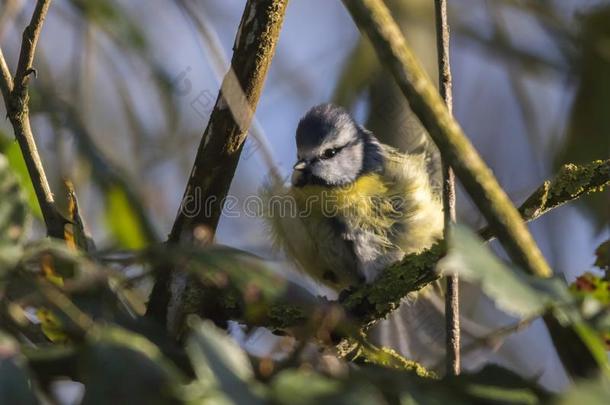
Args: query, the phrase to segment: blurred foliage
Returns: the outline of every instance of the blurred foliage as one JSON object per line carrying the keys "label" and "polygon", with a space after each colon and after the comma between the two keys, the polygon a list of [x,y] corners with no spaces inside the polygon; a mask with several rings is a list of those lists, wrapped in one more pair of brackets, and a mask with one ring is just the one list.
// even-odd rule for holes
{"label": "blurred foliage", "polygon": [[6,158],[0,154],[0,193],[4,202],[0,207],[0,275],[5,268],[10,267],[17,261],[22,250],[20,245],[24,238],[26,222],[28,214],[24,195],[20,188],[16,177],[13,173]]}
{"label": "blurred foliage", "polygon": [[[473,232],[460,226],[453,228],[447,256],[439,263],[439,267],[445,271],[461,275],[464,280],[481,284],[482,289],[501,310],[524,319],[530,319],[535,315],[541,315],[545,321],[562,362],[570,374],[581,376],[591,374],[592,370],[599,369],[605,376],[610,376],[610,365],[607,352],[606,337],[610,330],[607,323],[610,313],[610,307],[607,303],[607,291],[603,292],[592,287],[587,291],[578,288],[578,283],[570,289],[565,282],[557,277],[543,279],[527,275],[523,270],[506,265],[492,253]],[[608,284],[598,279],[600,289],[607,289]],[[579,279],[582,283],[590,277],[586,274]]]}
{"label": "blurred foliage", "polygon": [[607,272],[610,268],[610,239],[604,242],[597,248],[595,252],[596,258],[594,265],[600,268],[606,270],[606,279],[610,281],[610,274]]}
{"label": "blurred foliage", "polygon": [[27,200],[30,210],[37,218],[42,219],[42,213],[36,197],[35,191],[28,173],[26,165],[17,142],[11,139],[6,135],[0,131],[0,152],[6,159],[9,165],[17,176],[24,191],[27,197]]}
{"label": "blurred foliage", "polygon": [[135,24],[123,11],[119,4],[113,0],[69,0],[75,9],[82,13],[84,19],[103,26],[120,38],[127,41],[128,46],[137,49],[144,49],[146,46],[146,40],[139,26]]}
{"label": "blurred foliage", "polygon": [[564,283],[557,279],[542,280],[536,277],[528,275],[523,271],[514,271],[489,250],[483,247],[482,242],[471,230],[457,226],[453,231],[452,242],[449,247],[449,254],[438,264],[443,271],[459,274],[462,279],[481,284],[482,291],[494,299],[495,304],[503,311],[513,315],[525,318],[541,314],[548,308],[551,303],[562,303],[569,297]]}
{"label": "blurred foliage", "polygon": [[[578,74],[578,86],[571,110],[570,121],[568,125],[566,137],[558,152],[556,159],[556,167],[568,162],[582,163],[596,159],[606,159],[610,151],[610,115],[607,110],[607,106],[610,102],[610,7],[604,6],[580,17],[578,41],[580,53],[575,62]],[[608,192],[585,200],[599,228],[604,226],[610,221],[608,206],[609,201]]]}
{"label": "blurred foliage", "polygon": [[106,192],[106,202],[107,206],[106,213],[106,219],[109,228],[115,236],[120,246],[129,249],[142,249],[150,242],[147,237],[143,232],[138,220],[138,216],[131,205],[124,189],[117,186],[110,187]]}
{"label": "blurred foliage", "polygon": [[[418,371],[377,365],[366,362],[350,363],[337,357],[333,351],[303,350],[297,347],[280,349],[271,357],[258,359],[247,353],[224,331],[213,324],[193,316],[188,320],[184,346],[170,338],[163,328],[142,315],[138,307],[146,305],[140,289],[162,262],[199,275],[201,282],[216,286],[238,305],[250,311],[263,310],[265,305],[285,298],[286,282],[273,273],[262,260],[250,254],[226,247],[155,247],[135,252],[113,251],[85,253],[49,240],[27,243],[23,242],[23,230],[27,223],[26,203],[15,177],[5,159],[0,159],[0,177],[5,197],[0,202],[1,267],[0,290],[0,398],[5,403],[40,403],[58,394],[53,384],[67,384],[66,379],[83,384],[82,404],[98,403],[169,404],[176,403],[219,404],[395,404],[455,403],[460,404],[534,404],[557,400],[567,401],[588,383],[578,386],[564,398],[546,392],[534,383],[496,365],[458,377],[432,378]],[[458,228],[452,239],[450,252],[442,265],[446,268],[459,268],[463,276],[488,285],[484,289],[501,307],[514,314],[529,315],[556,309],[571,322],[580,322],[585,311],[558,280],[536,280],[520,275],[486,250],[470,231]],[[44,308],[54,319],[55,332],[66,338],[49,340],[49,331],[40,334],[41,316],[32,315],[35,308]],[[302,345],[316,348],[323,323],[306,325],[308,339]],[[588,308],[587,328],[599,327],[600,310],[594,313]],[[590,394],[593,402],[606,383],[603,378]],[[54,278],[49,277],[47,266],[52,266]],[[126,268],[137,269],[129,277]]]}

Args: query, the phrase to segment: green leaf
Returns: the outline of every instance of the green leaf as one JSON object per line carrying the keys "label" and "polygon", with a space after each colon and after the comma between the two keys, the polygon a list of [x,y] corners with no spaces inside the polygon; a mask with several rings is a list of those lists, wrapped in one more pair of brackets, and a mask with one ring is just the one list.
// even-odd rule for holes
{"label": "green leaf", "polygon": [[189,319],[189,324],[192,329],[192,333],[188,340],[186,349],[192,361],[199,382],[206,392],[222,391],[226,397],[236,404],[263,404],[262,387],[256,383],[250,361],[244,351],[225,333],[208,321],[202,321],[194,316]]}
{"label": "green leaf", "polygon": [[138,49],[143,49],[146,45],[146,40],[140,27],[133,21],[128,18],[127,14],[118,3],[112,0],[71,0],[72,5],[83,14],[84,18],[98,24],[111,32],[115,33],[120,38],[127,41],[128,46]]}
{"label": "green leaf", "polygon": [[489,297],[493,299],[498,307],[510,314],[518,316],[530,316],[542,313],[546,308],[559,295],[564,295],[558,280],[541,280],[527,275],[518,269],[511,268],[491,252],[489,248],[483,245],[483,241],[476,236],[474,232],[463,226],[455,226],[451,231],[448,255],[439,262],[439,269],[445,272],[458,274],[466,280],[480,283],[483,290]]}
{"label": "green leaf", "polygon": [[[598,246],[595,252],[596,257],[595,266],[605,270],[610,267],[610,239],[604,242]],[[608,281],[610,281],[610,276],[607,275]]]}
{"label": "green leaf", "polygon": [[21,151],[17,142],[4,137],[0,133],[0,153],[4,154],[8,162],[9,166],[17,177],[25,193],[30,210],[37,218],[42,219],[42,214],[30,176],[24,159]]}
{"label": "green leaf", "polygon": [[570,291],[577,297],[582,299],[593,298],[597,300],[602,306],[610,307],[610,280],[607,280],[590,272],[586,272],[578,277],[570,286]]}
{"label": "green leaf", "polygon": [[209,246],[204,248],[195,246],[169,246],[165,245],[155,247],[147,252],[143,258],[145,262],[157,267],[160,263],[194,275],[206,288],[205,302],[202,314],[209,319],[232,319],[236,315],[254,321],[268,316],[269,305],[285,293],[288,286],[288,282],[269,268],[263,259],[242,250],[217,245]]}
{"label": "green leaf", "polygon": [[381,394],[372,385],[362,381],[353,381],[329,378],[311,371],[291,369],[281,372],[274,378],[271,389],[273,398],[276,403],[293,405],[322,404],[332,405],[336,404],[357,405],[381,404],[386,403]]}
{"label": "green leaf", "polygon": [[148,239],[138,219],[138,216],[131,204],[125,192],[125,190],[117,186],[112,186],[107,189],[105,194],[106,200],[106,211],[105,215],[107,224],[111,232],[122,248],[134,250],[141,249],[148,245]]}
{"label": "green leaf", "polygon": [[165,359],[160,350],[145,337],[114,327],[104,327],[93,332],[88,343],[79,355],[78,364],[78,373],[85,385],[85,394],[82,404],[107,404],[110,398],[115,403],[169,404],[178,402],[174,393],[180,380],[178,373],[169,362]]}
{"label": "green leaf", "polygon": [[241,291],[253,295],[261,295],[264,300],[272,300],[281,294],[285,285],[285,280],[272,272],[263,259],[242,250],[219,245],[215,245],[202,249],[196,249],[185,252],[187,257],[192,260],[193,266],[191,270],[205,277],[207,273],[226,273],[232,283]]}
{"label": "green leaf", "polygon": [[26,370],[24,369],[17,342],[0,332],[0,404],[18,404],[23,405],[38,404],[39,402],[32,388],[32,381]]}
{"label": "green leaf", "polygon": [[28,217],[28,211],[25,198],[16,178],[11,170],[5,157],[0,154],[0,194],[2,197],[0,200],[0,271],[14,266],[19,259],[22,251],[20,245],[23,240]]}
{"label": "green leaf", "polygon": [[559,398],[555,403],[559,405],[603,405],[607,404],[610,397],[610,380],[607,378],[600,378],[596,379],[584,380],[578,382],[564,395]]}
{"label": "green leaf", "polygon": [[[599,159],[608,159],[608,135],[610,131],[610,117],[606,107],[610,102],[610,27],[610,7],[606,6],[594,8],[590,12],[581,16],[580,21],[577,41],[574,45],[578,52],[577,65],[574,70],[579,73],[577,90],[571,107],[570,120],[567,129],[567,133],[555,159],[555,166],[558,168],[565,163],[584,163]],[[601,194],[592,195],[583,200],[597,226],[600,230],[607,224],[608,214],[608,196]]]}
{"label": "green leaf", "polygon": [[543,279],[530,276],[518,269],[511,268],[499,260],[482,242],[473,232],[464,227],[458,226],[451,230],[448,255],[438,264],[441,270],[458,274],[466,280],[480,283],[482,289],[496,304],[499,308],[513,315],[527,317],[542,314],[551,309],[545,316],[545,320],[556,348],[563,363],[572,375],[585,375],[593,369],[608,372],[608,364],[604,348],[599,335],[584,321],[574,298],[563,281],[556,279]]}

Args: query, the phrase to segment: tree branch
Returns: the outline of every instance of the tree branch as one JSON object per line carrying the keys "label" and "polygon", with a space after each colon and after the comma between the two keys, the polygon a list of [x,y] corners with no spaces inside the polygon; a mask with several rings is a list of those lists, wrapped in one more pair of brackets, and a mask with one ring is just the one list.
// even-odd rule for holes
{"label": "tree branch", "polygon": [[[456,274],[446,276],[445,314],[446,318],[446,337],[447,375],[460,375],[460,326],[459,303],[459,278]],[[439,73],[439,90],[450,114],[452,114],[453,103],[452,96],[452,78],[450,66],[450,31],[447,13],[447,0],[435,0],[436,35]],[[450,228],[456,221],[456,200],[454,172],[450,166],[443,158],[443,198],[444,220],[444,239],[448,240]]]}
{"label": "tree branch", "polygon": [[512,260],[527,271],[538,276],[549,277],[552,272],[535,242],[512,203],[500,186],[490,170],[467,138],[458,124],[451,116],[438,93],[408,46],[399,28],[386,7],[381,0],[342,0],[361,30],[367,33],[382,62],[393,74],[399,86],[414,111],[438,147],[446,162],[449,163],[471,197],[490,225],[495,231]]}
{"label": "tree branch", "polygon": [[[606,186],[610,185],[610,158],[603,161],[599,160],[583,165],[567,164],[563,166],[553,179],[545,181],[539,188],[534,191],[518,209],[524,221],[528,222],[536,219],[551,210],[589,193],[602,191]],[[486,227],[479,232],[480,236],[486,240],[491,240],[496,236],[490,227]]]}
{"label": "tree branch", "polygon": [[[0,49],[0,88],[4,101],[9,100],[13,89],[13,83],[12,76],[1,48]],[[7,105],[7,114],[8,112],[8,103]]]}
{"label": "tree branch", "polygon": [[75,139],[78,151],[86,157],[92,169],[94,179],[104,191],[116,186],[124,192],[130,206],[134,211],[136,221],[148,244],[159,242],[159,237],[154,228],[153,222],[138,195],[137,189],[126,173],[109,159],[98,147],[94,141],[94,136],[88,128],[74,105],[58,96],[52,83],[48,82],[37,87],[44,102],[40,107],[44,111],[48,112],[52,121],[57,125],[63,126],[71,132]]}
{"label": "tree branch", "polygon": [[28,97],[27,92],[27,87],[29,82],[29,78],[32,73],[36,74],[33,64],[36,48],[43,24],[50,6],[51,0],[38,0],[35,7],[30,23],[23,32],[21,50],[14,81],[13,97],[18,96],[21,100],[26,101]]}
{"label": "tree branch", "polygon": [[[219,220],[224,200],[228,192],[263,86],[277,43],[288,0],[248,0],[236,36],[231,67],[224,79],[212,113],[196,155],[195,161],[178,214],[169,237],[169,243],[192,241],[194,229],[204,229],[212,240]],[[152,292],[148,314],[167,322],[170,329],[177,334],[185,314],[198,306],[202,293],[198,284],[193,285],[192,280],[178,279],[170,280],[169,272],[162,272],[166,276],[159,277]],[[167,289],[171,283],[172,295]]]}
{"label": "tree branch", "polygon": [[273,56],[288,0],[270,0],[256,1],[250,0],[246,5],[237,34],[234,47],[235,51],[229,71],[225,77],[213,111],[199,147],[183,199],[183,204],[187,204],[199,195],[210,202],[210,213],[200,209],[193,215],[189,215],[182,206],[179,211],[169,238],[173,242],[181,240],[184,233],[190,233],[196,226],[205,226],[214,234],[222,211],[223,200],[227,195],[254,113]]}
{"label": "tree branch", "polygon": [[49,236],[63,238],[63,229],[64,221],[56,208],[55,203],[36,145],[30,124],[28,105],[29,96],[28,91],[29,76],[36,73],[32,66],[36,47],[43,23],[49,8],[51,0],[38,0],[29,24],[24,31],[18,65],[13,81],[2,51],[0,51],[1,87],[9,119],[14,129],[15,137],[19,144],[42,212]]}

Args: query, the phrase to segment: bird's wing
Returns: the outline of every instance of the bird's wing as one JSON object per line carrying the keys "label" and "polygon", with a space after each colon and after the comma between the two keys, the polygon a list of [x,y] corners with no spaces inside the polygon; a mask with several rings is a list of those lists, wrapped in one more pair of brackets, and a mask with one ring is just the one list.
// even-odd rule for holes
{"label": "bird's wing", "polygon": [[387,75],[378,75],[371,84],[369,94],[371,103],[367,121],[365,126],[374,133],[382,143],[396,147],[402,153],[424,155],[431,186],[435,193],[440,195],[442,180],[441,159],[438,149],[398,88],[392,80],[388,80]]}
{"label": "bird's wing", "polygon": [[442,236],[443,224],[442,206],[439,195],[435,193],[431,184],[426,164],[426,157],[421,154],[403,154],[391,147],[382,144],[382,149],[384,156],[384,171],[383,176],[389,187],[388,195],[395,203],[396,209],[400,214],[395,226],[394,241],[406,254],[420,251],[431,246]]}
{"label": "bird's wing", "polygon": [[411,167],[416,163],[418,172],[424,173],[430,189],[435,197],[440,199],[442,191],[442,172],[440,156],[435,146],[429,144],[431,140],[426,140],[425,147],[423,146],[414,151],[406,153],[401,152],[395,148],[384,144],[381,145],[384,157],[389,163],[389,171],[395,174],[401,174],[405,167]]}

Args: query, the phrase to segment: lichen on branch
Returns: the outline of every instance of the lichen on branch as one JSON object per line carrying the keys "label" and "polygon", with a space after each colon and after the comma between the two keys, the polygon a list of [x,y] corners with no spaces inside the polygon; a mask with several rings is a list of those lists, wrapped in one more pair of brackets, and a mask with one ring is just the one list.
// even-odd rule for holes
{"label": "lichen on branch", "polygon": [[[524,203],[519,207],[519,211],[524,221],[529,222],[551,210],[590,193],[603,191],[610,183],[610,159],[605,160],[597,160],[584,165],[568,164],[564,165],[552,179],[546,181],[528,197]],[[479,232],[486,241],[494,237],[493,232],[488,226]]]}

